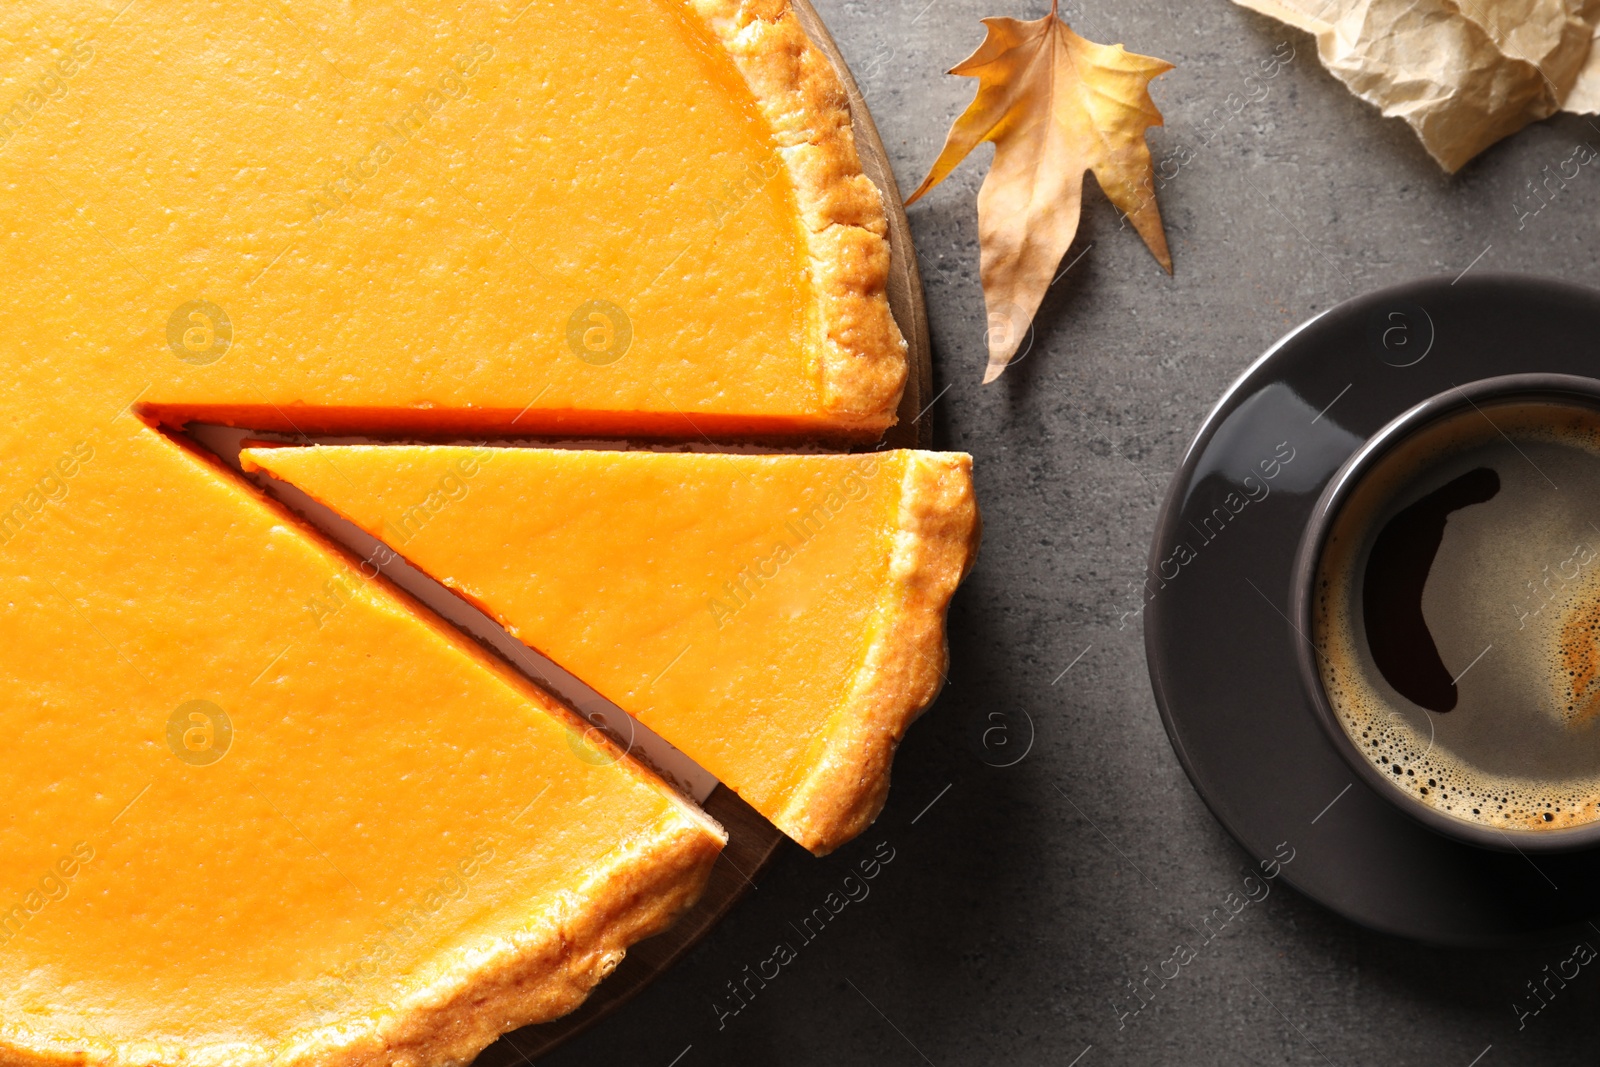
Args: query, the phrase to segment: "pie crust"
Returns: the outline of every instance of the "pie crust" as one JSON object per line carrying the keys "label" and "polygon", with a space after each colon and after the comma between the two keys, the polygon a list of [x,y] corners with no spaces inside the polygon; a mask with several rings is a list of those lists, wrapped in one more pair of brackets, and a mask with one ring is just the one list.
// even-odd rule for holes
{"label": "pie crust", "polygon": [[891,313],[887,297],[890,257],[887,218],[881,192],[863,172],[855,143],[848,95],[828,58],[808,38],[788,0],[688,0],[735,61],[774,134],[793,185],[806,234],[815,297],[808,326],[815,351],[820,352],[824,405],[842,421],[852,420],[863,429],[880,432],[891,424],[908,375],[907,345]]}
{"label": "pie crust", "polygon": [[[488,953],[461,961],[447,977],[379,1019],[307,1033],[285,1047],[244,1058],[230,1052],[216,1067],[302,1067],[430,1067],[468,1063],[503,1034],[531,1024],[556,1019],[578,1008],[596,985],[617,967],[629,946],[666,928],[699,898],[725,837],[719,827],[685,807],[683,820],[664,820],[654,833],[623,844],[568,897],[532,921],[528,932]],[[146,1063],[151,1067],[180,1060],[176,1049]],[[188,1049],[187,1062],[201,1064],[204,1057]],[[117,1067],[136,1067],[124,1059]]]}
{"label": "pie crust", "polygon": [[877,609],[876,638],[856,676],[851,692],[818,742],[809,773],[774,823],[815,854],[823,855],[862,832],[879,814],[887,798],[893,754],[906,729],[937,697],[947,670],[946,610],[955,591],[976,560],[982,525],[972,490],[970,455],[916,452],[905,470],[888,580]]}
{"label": "pie crust", "polygon": [[565,899],[530,918],[527,932],[488,951],[470,955],[429,988],[379,1014],[295,1034],[271,1047],[237,1044],[202,1046],[165,1041],[119,1042],[112,1049],[103,1039],[33,1044],[0,1034],[0,1063],[60,1067],[167,1067],[174,1064],[205,1067],[436,1067],[469,1063],[500,1036],[528,1025],[554,1020],[580,1007],[593,988],[616,968],[631,945],[662,931],[698,900],[725,838],[720,827],[685,807],[686,819],[665,820],[652,833],[622,844]]}

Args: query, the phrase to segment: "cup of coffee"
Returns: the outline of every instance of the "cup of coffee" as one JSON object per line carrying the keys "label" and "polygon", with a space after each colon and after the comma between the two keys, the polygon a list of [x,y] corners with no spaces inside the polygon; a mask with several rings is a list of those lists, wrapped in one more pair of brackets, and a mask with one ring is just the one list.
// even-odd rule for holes
{"label": "cup of coffee", "polygon": [[1356,773],[1405,812],[1446,836],[1483,847],[1545,852],[1600,845],[1600,381],[1567,375],[1527,374],[1479,380],[1442,393],[1401,414],[1358,449],[1333,476],[1313,511],[1295,562],[1292,615],[1303,639],[1298,645],[1300,674],[1322,726]]}

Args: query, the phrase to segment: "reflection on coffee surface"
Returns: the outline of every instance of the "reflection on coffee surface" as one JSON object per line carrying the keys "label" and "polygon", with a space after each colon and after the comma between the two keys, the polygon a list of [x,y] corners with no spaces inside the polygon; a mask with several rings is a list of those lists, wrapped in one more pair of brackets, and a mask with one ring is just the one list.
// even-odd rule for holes
{"label": "reflection on coffee surface", "polygon": [[1574,402],[1521,400],[1484,404],[1427,425],[1400,443],[1369,470],[1334,519],[1318,566],[1311,629],[1325,691],[1344,730],[1374,765],[1399,787],[1445,814],[1499,829],[1560,830],[1600,818],[1600,413]]}

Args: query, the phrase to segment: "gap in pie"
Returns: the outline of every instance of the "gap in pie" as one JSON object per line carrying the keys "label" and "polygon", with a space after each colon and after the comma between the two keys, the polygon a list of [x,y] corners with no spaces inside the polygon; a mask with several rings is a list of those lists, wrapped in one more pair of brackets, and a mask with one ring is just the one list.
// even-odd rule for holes
{"label": "gap in pie", "polygon": [[[305,610],[315,619],[335,611],[347,583],[381,577],[582,717],[587,724],[586,737],[604,736],[619,749],[636,758],[690,800],[703,805],[719,783],[716,778],[667,741],[561,665],[512,636],[500,622],[345,517],[298,488],[260,472],[245,472],[240,456],[245,445],[294,445],[300,442],[288,434],[191,423],[181,435],[292,511],[296,517],[346,552],[353,560],[355,576],[344,576],[306,599]],[[569,444],[587,449],[614,449],[626,447],[623,441],[586,440]],[[365,437],[320,439],[319,444],[378,444],[380,439]],[[467,447],[484,449],[514,447],[508,442],[479,441]]]}

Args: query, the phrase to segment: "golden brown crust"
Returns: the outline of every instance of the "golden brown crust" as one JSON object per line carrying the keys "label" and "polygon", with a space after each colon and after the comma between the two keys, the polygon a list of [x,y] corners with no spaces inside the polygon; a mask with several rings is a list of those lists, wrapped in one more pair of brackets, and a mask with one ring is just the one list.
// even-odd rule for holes
{"label": "golden brown crust", "polygon": [[532,916],[519,934],[469,955],[403,1004],[373,1007],[341,1023],[295,1034],[272,1048],[241,1043],[201,1048],[153,1040],[131,1044],[97,1039],[75,1044],[73,1049],[31,1047],[0,1039],[0,1065],[156,1067],[182,1062],[194,1067],[441,1067],[467,1063],[502,1034],[526,1025],[552,1020],[577,1008],[597,983],[613,971],[629,946],[664,929],[697,900],[726,839],[711,821],[685,807],[666,815],[655,828],[618,847],[580,883]]}
{"label": "golden brown crust", "polygon": [[733,58],[771,129],[794,188],[806,235],[812,291],[808,328],[819,362],[824,408],[843,429],[879,435],[891,425],[908,375],[907,347],[888,305],[889,252],[888,227],[882,193],[862,171],[852,128],[848,96],[828,57],[809,40],[788,0],[689,0],[690,5]]}
{"label": "golden brown crust", "polygon": [[503,1033],[565,1015],[581,1005],[595,985],[613,971],[631,945],[664,929],[698,899],[725,840],[712,835],[701,820],[680,812],[666,818],[653,832],[619,848],[566,897],[556,902],[523,933],[480,958],[464,960],[457,970],[384,1018],[353,1043],[347,1035],[336,1035],[337,1046],[321,1035],[307,1044],[305,1055],[276,1060],[275,1066],[300,1063],[328,1067],[428,1067],[468,1063]]}
{"label": "golden brown crust", "polygon": [[774,823],[817,856],[826,854],[864,830],[880,813],[888,792],[890,767],[896,746],[913,720],[934,700],[942,684],[947,658],[945,616],[952,595],[974,563],[982,530],[971,480],[971,456],[958,453],[906,452],[898,518],[886,583],[873,624],[874,638],[846,698],[824,734],[817,759]]}

